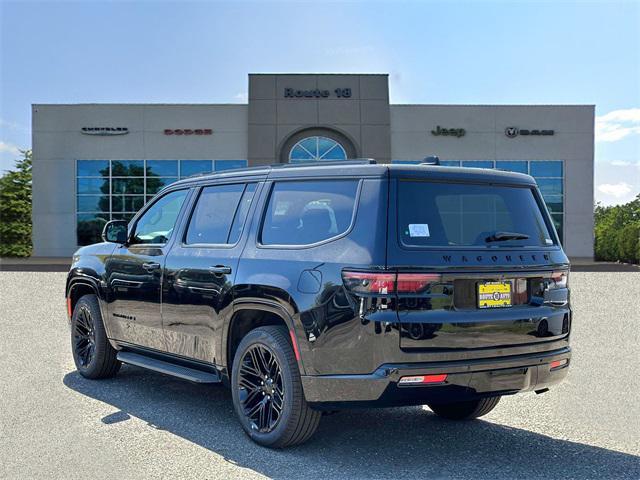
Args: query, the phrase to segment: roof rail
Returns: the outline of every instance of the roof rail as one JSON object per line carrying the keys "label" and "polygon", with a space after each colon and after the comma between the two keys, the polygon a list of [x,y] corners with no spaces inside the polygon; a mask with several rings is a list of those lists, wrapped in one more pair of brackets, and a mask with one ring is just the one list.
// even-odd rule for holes
{"label": "roof rail", "polygon": [[243,167],[217,171],[205,172],[196,173],[185,177],[182,177],[181,180],[197,178],[197,177],[208,176],[221,173],[241,171],[243,172],[248,171],[269,169],[273,165],[259,165],[257,166]]}
{"label": "roof rail", "polygon": [[295,168],[313,166],[325,166],[348,165],[358,165],[377,164],[376,159],[352,159],[348,160],[322,161],[312,161],[301,163],[292,164],[290,163],[279,163],[238,168],[220,171],[204,172],[193,174],[182,178],[181,180],[197,178],[204,176],[214,175],[218,173],[235,172],[244,172],[248,171],[281,168]]}
{"label": "roof rail", "polygon": [[435,165],[439,166],[440,164],[440,160],[438,156],[428,156],[424,158],[424,160],[419,164],[422,165]]}

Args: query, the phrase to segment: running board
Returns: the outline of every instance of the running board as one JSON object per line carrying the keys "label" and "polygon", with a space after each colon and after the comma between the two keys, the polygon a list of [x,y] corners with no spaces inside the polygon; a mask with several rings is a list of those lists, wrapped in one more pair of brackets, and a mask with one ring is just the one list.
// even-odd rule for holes
{"label": "running board", "polygon": [[160,360],[154,358],[131,352],[121,351],[117,355],[117,359],[122,362],[151,370],[197,383],[220,383],[220,378],[216,373],[206,372]]}

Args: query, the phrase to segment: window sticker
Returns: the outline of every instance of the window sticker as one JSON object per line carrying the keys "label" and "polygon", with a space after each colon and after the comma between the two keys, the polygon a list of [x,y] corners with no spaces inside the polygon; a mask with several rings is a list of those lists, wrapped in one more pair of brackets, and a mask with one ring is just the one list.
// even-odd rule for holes
{"label": "window sticker", "polygon": [[409,233],[410,237],[428,237],[430,236],[428,224],[409,224]]}

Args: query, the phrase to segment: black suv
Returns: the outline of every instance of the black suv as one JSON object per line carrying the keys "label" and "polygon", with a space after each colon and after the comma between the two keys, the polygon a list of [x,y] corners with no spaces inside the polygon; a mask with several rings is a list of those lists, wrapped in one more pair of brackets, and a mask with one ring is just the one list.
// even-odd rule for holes
{"label": "black suv", "polygon": [[249,168],[186,179],[164,189],[127,224],[119,219],[106,224],[102,243],[84,247],[75,254],[66,287],[74,360],[81,375],[94,379],[114,376],[123,362],[196,382],[228,384],[242,428],[254,441],[265,446],[282,447],[305,442],[317,428],[322,412],[352,407],[427,405],[439,416],[457,420],[475,418],[492,411],[502,396],[535,389],[539,394],[566,377],[570,356],[569,340],[571,317],[567,285],[569,264],[534,180],[527,175],[491,170],[418,165],[379,165],[370,160]]}

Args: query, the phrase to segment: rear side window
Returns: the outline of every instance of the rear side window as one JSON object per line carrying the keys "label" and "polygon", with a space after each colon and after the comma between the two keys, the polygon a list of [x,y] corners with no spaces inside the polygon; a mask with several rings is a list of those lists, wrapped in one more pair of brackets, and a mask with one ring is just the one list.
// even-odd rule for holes
{"label": "rear side window", "polygon": [[548,246],[554,244],[542,212],[536,200],[532,189],[525,187],[512,187],[489,185],[430,183],[432,182],[403,180],[399,182],[398,201],[399,236],[402,244],[409,246],[439,247],[445,246],[502,247],[527,246]]}
{"label": "rear side window", "polygon": [[295,181],[274,183],[261,233],[261,243],[265,245],[306,245],[318,242],[340,235],[348,230],[352,220],[358,187],[358,180],[323,180],[319,181]]}
{"label": "rear side window", "polygon": [[255,184],[233,184],[212,186],[203,188],[198,199],[187,230],[186,239],[186,244],[233,244],[239,239],[245,219],[255,191]]}

